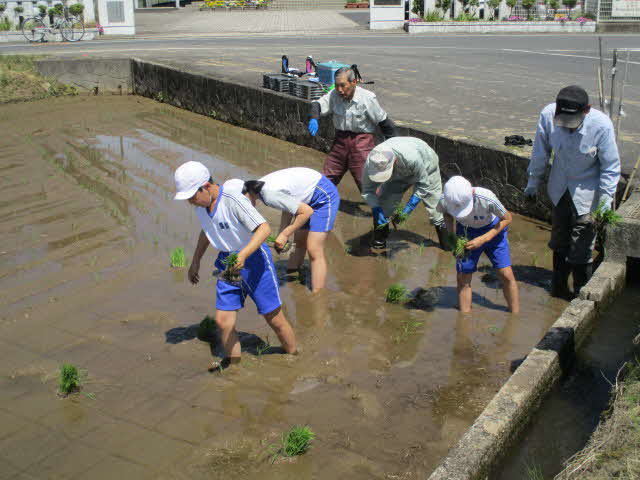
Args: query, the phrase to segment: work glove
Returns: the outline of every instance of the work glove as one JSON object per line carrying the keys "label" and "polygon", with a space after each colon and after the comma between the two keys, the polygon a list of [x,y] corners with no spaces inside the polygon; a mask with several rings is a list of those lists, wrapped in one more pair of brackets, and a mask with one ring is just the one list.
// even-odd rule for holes
{"label": "work glove", "polygon": [[374,207],[372,210],[374,220],[376,225],[381,225],[389,223],[389,221],[386,217],[383,212],[383,209],[380,207]]}
{"label": "work glove", "polygon": [[402,213],[408,215],[413,212],[413,211],[420,202],[422,200],[415,194],[413,194],[408,201],[403,210]]}
{"label": "work glove", "polygon": [[528,185],[527,186],[524,190],[524,195],[529,198],[532,198],[536,196],[538,192],[538,186]]}
{"label": "work glove", "polygon": [[311,135],[311,136],[315,136],[317,133],[319,128],[319,124],[317,119],[313,118],[309,120],[308,126],[308,130]]}
{"label": "work glove", "polygon": [[613,200],[611,196],[607,194],[601,194],[600,197],[598,206],[602,205],[601,210],[603,212],[608,211],[606,210],[611,210]]}

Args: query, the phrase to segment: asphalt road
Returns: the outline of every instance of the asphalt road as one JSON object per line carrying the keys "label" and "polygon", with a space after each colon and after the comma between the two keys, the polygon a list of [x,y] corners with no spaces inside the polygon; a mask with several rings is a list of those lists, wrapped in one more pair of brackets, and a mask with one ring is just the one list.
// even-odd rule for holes
{"label": "asphalt road", "polygon": [[[462,35],[412,36],[402,33],[378,33],[365,31],[345,34],[290,34],[216,35],[212,34],[174,35],[149,35],[133,39],[105,40],[76,44],[0,45],[0,53],[23,53],[80,57],[134,56],[176,65],[233,79],[246,84],[261,85],[263,72],[278,71],[281,55],[288,54],[291,65],[302,67],[306,56],[311,54],[317,62],[333,59],[358,65],[365,80],[374,80],[375,84],[367,87],[376,92],[384,108],[398,121],[457,138],[467,138],[486,143],[502,144],[505,135],[517,134],[533,138],[539,112],[544,105],[553,101],[559,89],[570,84],[580,84],[589,91],[593,104],[597,107],[596,67],[599,62],[596,35]],[[640,153],[640,51],[631,53],[627,80],[624,91],[624,115],[621,120],[620,137],[624,171],[629,171]],[[607,74],[606,93],[610,92],[609,75],[612,48],[640,48],[640,35],[603,35]],[[625,62],[618,62],[617,79],[622,81],[625,71]],[[615,88],[620,92],[621,81]]]}

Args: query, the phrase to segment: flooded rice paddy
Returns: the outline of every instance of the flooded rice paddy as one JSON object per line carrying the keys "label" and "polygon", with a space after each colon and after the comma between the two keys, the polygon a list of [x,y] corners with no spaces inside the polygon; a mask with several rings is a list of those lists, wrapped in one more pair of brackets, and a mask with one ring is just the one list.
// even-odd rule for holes
{"label": "flooded rice paddy", "polygon": [[[501,289],[487,267],[474,276],[474,314],[463,316],[456,311],[455,266],[451,255],[437,248],[437,239],[420,206],[403,229],[392,233],[388,256],[371,256],[364,245],[372,222],[349,177],[340,186],[344,206],[328,244],[329,289],[314,297],[302,280],[281,283],[285,312],[294,326],[302,352],[300,356],[258,355],[256,344],[275,337],[250,302],[238,317],[244,351],[242,364],[215,375],[206,370],[217,348],[194,337],[204,315],[214,315],[215,278],[202,274],[214,267],[212,248],[203,258],[201,276],[209,279],[195,287],[186,282],[186,271],[169,269],[170,249],[182,245],[190,258],[199,232],[198,220],[185,202],[173,202],[173,170],[187,159],[208,164],[216,182],[235,177],[256,177],[276,169],[301,165],[321,169],[323,154],[142,98],[134,97],[81,97],[1,107],[0,226],[3,239],[0,256],[0,477],[39,478],[218,478],[309,479],[313,478],[396,479],[425,478],[510,375],[510,362],[525,356],[566,304],[548,296],[551,260],[546,245],[548,226],[517,216],[510,232],[515,274],[520,282],[522,313],[514,317],[506,311]],[[283,432],[295,424],[309,424],[318,435],[311,450],[294,461],[269,462],[269,453]],[[87,371],[83,391],[67,398],[57,396],[57,370],[64,361]],[[384,290],[395,281],[421,293],[419,302],[406,305],[384,304]],[[279,223],[276,211],[262,208],[274,228]],[[286,260],[276,258],[281,275]]]}

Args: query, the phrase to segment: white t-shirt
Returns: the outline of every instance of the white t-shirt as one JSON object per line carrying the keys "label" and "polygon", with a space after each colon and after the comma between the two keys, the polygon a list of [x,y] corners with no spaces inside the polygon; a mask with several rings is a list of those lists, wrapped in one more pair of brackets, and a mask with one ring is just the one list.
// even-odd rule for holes
{"label": "white t-shirt", "polygon": [[217,249],[224,252],[237,252],[246,246],[252,237],[252,233],[260,224],[267,222],[260,213],[254,208],[249,200],[238,192],[224,192],[224,184],[220,189],[219,198],[211,215],[205,207],[196,207],[196,213],[203,229],[212,246]]}
{"label": "white t-shirt", "polygon": [[[477,228],[483,227],[493,222],[496,216],[502,219],[506,213],[506,209],[491,190],[480,187],[474,187],[473,192],[473,208],[468,216],[460,218],[456,218],[456,222],[461,224],[466,227]],[[448,213],[445,199],[443,194],[437,206],[437,210],[443,213]]]}
{"label": "white t-shirt", "polygon": [[348,131],[358,133],[372,133],[376,131],[376,126],[387,118],[387,114],[380,105],[374,92],[356,86],[353,98],[349,101],[342,98],[335,89],[315,101],[319,103],[322,116],[333,113],[333,123],[336,130]]}
{"label": "white t-shirt", "polygon": [[315,188],[320,180],[322,175],[318,172],[312,169],[303,167],[294,167],[273,172],[259,179],[265,183],[260,193],[260,197],[267,206],[294,214],[297,212],[300,203],[308,203],[312,198]]}

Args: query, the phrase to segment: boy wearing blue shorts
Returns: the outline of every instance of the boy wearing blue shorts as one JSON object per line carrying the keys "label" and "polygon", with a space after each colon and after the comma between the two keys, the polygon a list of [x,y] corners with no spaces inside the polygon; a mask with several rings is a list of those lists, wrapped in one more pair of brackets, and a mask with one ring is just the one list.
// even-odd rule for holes
{"label": "boy wearing blue shorts", "polygon": [[312,283],[312,292],[317,292],[326,286],[327,265],[324,247],[329,232],[333,229],[340,202],[340,198],[337,188],[328,178],[314,170],[302,167],[294,167],[273,172],[259,179],[245,182],[243,191],[255,205],[258,199],[268,206],[283,211],[280,231],[274,243],[277,250],[282,249],[290,237],[294,235],[296,249],[289,257],[287,268],[288,273],[298,271],[308,251],[310,260]]}
{"label": "boy wearing blue shorts", "polygon": [[218,328],[225,356],[219,366],[223,368],[240,360],[241,350],[235,326],[238,310],[244,307],[245,298],[248,294],[257,306],[258,311],[276,333],[286,353],[296,353],[295,335],[282,310],[274,264],[269,249],[264,242],[270,233],[270,226],[251,204],[247,198],[238,193],[226,192],[223,186],[214,184],[207,168],[199,162],[191,161],[183,164],[175,172],[176,200],[186,200],[194,206],[202,227],[188,275],[190,282],[197,285],[199,278],[200,260],[210,244],[220,251],[215,263],[217,269],[224,270],[223,260],[232,253],[237,253],[236,269],[240,275],[240,280],[237,284],[221,279],[217,280],[215,321]]}
{"label": "boy wearing blue shorts", "polygon": [[[483,252],[488,256],[502,283],[504,295],[510,311],[514,313],[519,313],[519,296],[518,287],[511,266],[510,251],[507,236],[507,227],[512,221],[512,216],[490,190],[479,187],[472,187],[469,181],[460,176],[454,176],[444,185],[443,194],[436,208],[445,215],[445,223],[449,232],[455,231],[457,235],[468,239],[465,256],[456,262],[457,277],[457,286],[460,312],[471,312],[472,296],[471,281],[472,275],[477,269],[477,264]],[[454,231],[454,219],[457,225]]]}

